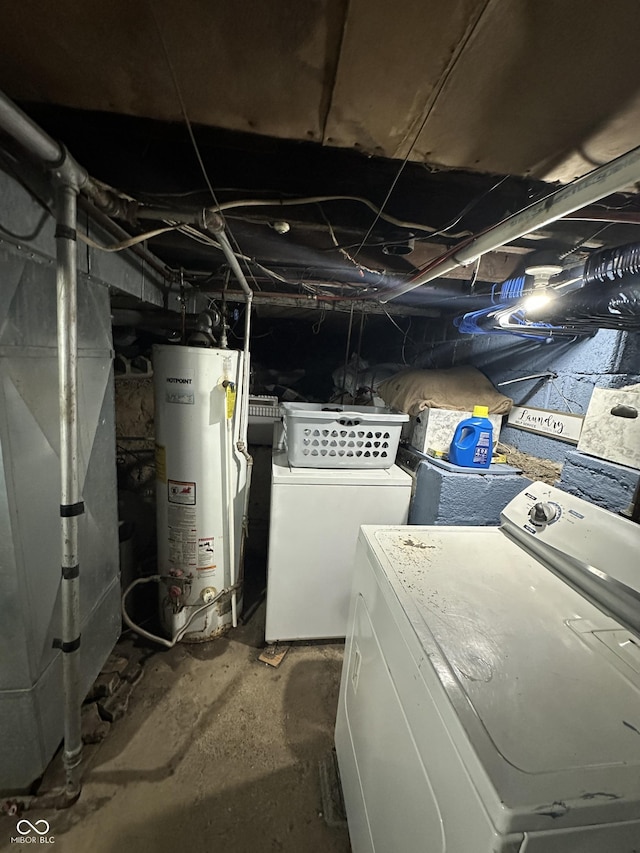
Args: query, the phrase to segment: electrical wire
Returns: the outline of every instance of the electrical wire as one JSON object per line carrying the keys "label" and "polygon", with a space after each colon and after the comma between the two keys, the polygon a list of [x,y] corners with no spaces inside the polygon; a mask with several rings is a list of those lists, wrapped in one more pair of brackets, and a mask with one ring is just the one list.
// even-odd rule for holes
{"label": "electrical wire", "polygon": [[[439,236],[443,236],[454,227],[475,207],[490,194],[503,184],[511,176],[505,175],[491,187],[480,195],[469,202],[458,215],[445,226],[435,231],[427,237],[417,239],[424,241]],[[448,235],[451,237],[468,236],[469,232],[468,233]]]}
{"label": "electrical wire", "polygon": [[24,242],[29,242],[35,239],[41,232],[49,216],[48,211],[44,210],[40,218],[33,231],[29,234],[17,234],[13,232],[4,225],[0,224],[0,232],[1,232],[12,239]]}
{"label": "electrical wire", "polygon": [[[411,323],[411,318],[409,318],[409,323],[406,331],[397,323],[389,313],[383,304],[379,304],[384,313],[393,325],[403,336],[403,352],[407,339],[411,344],[415,345],[415,343],[412,339],[408,338],[408,334],[410,329]],[[404,363],[406,364],[406,360]]]}
{"label": "electrical wire", "polygon": [[126,600],[131,591],[138,585],[151,582],[160,582],[164,579],[172,580],[171,576],[165,576],[158,574],[135,579],[124,591],[121,598],[121,612],[123,620],[131,630],[143,637],[166,647],[171,648],[181,640],[196,617],[214,604],[223,596],[238,588],[237,584],[226,588],[217,593],[212,599],[199,606],[196,604],[188,606],[197,608],[190,615],[183,626],[178,630],[171,640],[153,634],[145,630],[131,619],[126,609]]}
{"label": "electrical wire", "polygon": [[[199,165],[203,176],[215,205],[219,207],[218,199],[204,163],[186,108],[180,87],[160,25],[154,9],[153,0],[148,0],[148,5],[150,9],[163,51],[168,68],[170,72],[185,124]],[[219,211],[230,240],[234,245],[237,252],[241,251],[238,243],[221,210]],[[254,283],[256,289],[260,289],[249,266],[245,264],[248,272]]]}
{"label": "electrical wire", "polygon": [[475,269],[471,278],[469,287],[470,295],[473,294],[473,291],[478,278],[479,271],[481,262],[481,255],[476,262]]}
{"label": "electrical wire", "polygon": [[169,225],[143,234],[133,236],[110,246],[105,246],[98,243],[87,235],[79,231],[77,233],[78,239],[92,248],[109,253],[122,251],[158,235],[179,229],[179,225]]}
{"label": "electrical wire", "polygon": [[[309,290],[318,296],[317,289],[313,288],[309,285],[302,281],[291,281],[273,270],[265,266],[254,259],[241,253],[233,252],[237,257],[248,264],[252,264],[271,278],[288,285],[292,287],[301,286]],[[210,246],[221,250],[221,247],[214,237],[207,235],[193,227],[188,225],[176,225],[178,232],[203,245]],[[341,297],[331,294],[323,295],[322,298],[332,300],[364,297],[369,289],[369,287],[358,287],[358,292],[351,297]],[[376,271],[372,274],[381,274],[381,279],[385,276]],[[260,290],[259,285],[256,289]],[[342,282],[341,286],[345,286]]]}
{"label": "electrical wire", "polygon": [[[434,96],[431,92],[428,98],[431,102],[429,108],[425,110],[425,114],[415,135],[383,201],[380,209],[381,213],[386,206],[402,174],[412,152],[431,114],[432,110],[450,75],[456,63],[454,59],[440,79],[438,89]],[[459,43],[457,57],[461,54],[472,35],[475,31],[491,0],[487,0],[483,8],[478,15],[475,21],[468,31],[465,38]],[[357,256],[368,239],[381,215],[379,212],[371,224],[354,256]]]}
{"label": "electrical wire", "polygon": [[407,329],[404,335],[401,351],[401,357],[402,361],[405,366],[407,365],[405,354],[405,349],[408,336],[412,323],[412,319],[409,315]]}
{"label": "electrical wire", "polygon": [[[196,242],[222,250],[220,243],[214,238],[202,233],[192,226],[186,225],[176,225],[178,231]],[[258,290],[260,290],[251,270],[249,264],[253,264],[264,271],[268,275],[283,283],[292,284],[287,279],[253,259],[239,251],[234,251],[234,255],[239,259],[244,261]]]}
{"label": "electrical wire", "polygon": [[384,275],[386,271],[374,270],[363,265],[356,261],[349,253],[346,249],[340,247],[337,240],[333,227],[331,223],[325,214],[321,206],[319,205],[320,211],[328,227],[330,236],[335,248],[362,273],[366,271],[373,274]]}
{"label": "electrical wire", "polygon": [[582,239],[574,246],[569,250],[558,256],[559,261],[562,261],[581,249],[585,244],[590,242],[610,227],[614,223],[607,223],[596,230],[594,233],[587,237]]}
{"label": "electrical wire", "polygon": [[250,207],[277,207],[300,206],[312,204],[320,204],[333,201],[353,201],[364,205],[376,214],[378,218],[403,229],[423,231],[432,234],[436,231],[435,227],[399,219],[383,212],[383,210],[363,196],[339,195],[324,195],[286,199],[242,199],[220,203],[216,202],[215,206],[206,208],[209,212],[222,214],[229,210]]}
{"label": "electrical wire", "polygon": [[318,320],[312,326],[312,332],[314,335],[318,335],[324,322],[326,318],[326,306],[322,306],[320,310],[320,316]]}

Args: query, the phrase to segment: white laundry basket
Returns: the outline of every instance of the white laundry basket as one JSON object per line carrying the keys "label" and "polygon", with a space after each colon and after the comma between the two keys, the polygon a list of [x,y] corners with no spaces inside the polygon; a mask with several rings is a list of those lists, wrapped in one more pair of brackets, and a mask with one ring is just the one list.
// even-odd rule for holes
{"label": "white laundry basket", "polygon": [[282,407],[288,460],[292,467],[321,468],[389,468],[394,464],[403,424],[409,420],[409,416],[381,407],[327,404],[282,403]]}

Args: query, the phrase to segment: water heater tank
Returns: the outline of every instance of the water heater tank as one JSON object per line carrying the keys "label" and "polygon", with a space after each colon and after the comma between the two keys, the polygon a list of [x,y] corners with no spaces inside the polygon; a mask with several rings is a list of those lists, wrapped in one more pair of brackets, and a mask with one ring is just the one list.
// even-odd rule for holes
{"label": "water heater tank", "polygon": [[[155,417],[158,556],[158,573],[164,578],[159,585],[161,620],[169,639],[178,635],[186,641],[200,641],[213,638],[228,628],[232,621],[230,592],[216,599],[220,592],[232,586],[239,577],[246,469],[245,457],[237,450],[243,353],[234,350],[165,345],[154,347],[153,356],[156,410]],[[236,595],[240,606],[241,590]]]}

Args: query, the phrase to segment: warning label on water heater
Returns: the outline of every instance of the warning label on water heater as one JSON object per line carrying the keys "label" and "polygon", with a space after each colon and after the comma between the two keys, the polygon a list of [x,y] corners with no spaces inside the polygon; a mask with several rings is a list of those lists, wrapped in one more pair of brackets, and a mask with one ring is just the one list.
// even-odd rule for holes
{"label": "warning label on water heater", "polygon": [[196,482],[187,482],[177,481],[168,479],[168,499],[169,503],[191,506],[196,504]]}
{"label": "warning label on water heater", "polygon": [[216,567],[214,561],[214,537],[198,538],[198,559],[197,566],[198,570],[214,569]]}
{"label": "warning label on water heater", "polygon": [[168,512],[169,556],[169,562],[172,568],[187,571],[195,569],[197,565],[198,553],[198,543],[196,521],[196,509],[188,506],[176,505],[171,505]]}

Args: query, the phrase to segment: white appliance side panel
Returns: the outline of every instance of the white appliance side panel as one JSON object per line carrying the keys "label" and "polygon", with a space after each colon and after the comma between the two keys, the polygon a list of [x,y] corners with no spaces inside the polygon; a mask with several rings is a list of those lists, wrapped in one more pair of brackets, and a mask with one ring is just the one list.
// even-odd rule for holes
{"label": "white appliance side panel", "polygon": [[270,525],[265,636],[268,643],[280,640],[341,638],[345,636],[357,536],[361,524],[406,524],[411,491],[411,480],[408,476],[405,485],[350,486],[273,484]]}
{"label": "white appliance side panel", "polygon": [[274,447],[272,471],[273,482],[278,484],[313,485],[321,484],[330,485],[360,486],[375,485],[405,485],[409,476],[405,471],[395,464],[387,468],[340,469],[292,467],[289,463],[286,451],[279,451]]}
{"label": "white appliance side panel", "polygon": [[[632,675],[626,675],[603,653],[596,653],[576,635],[573,624],[616,624],[496,529],[414,527],[410,529],[366,528],[361,532],[385,595],[412,635],[406,634],[416,656],[424,656],[423,675],[440,683],[430,688],[443,715],[456,708],[457,746],[495,824],[502,832],[544,830],[553,822],[554,828],[630,820],[636,817],[640,800],[638,728],[638,691]],[[483,765],[481,773],[467,754],[470,744]]]}
{"label": "white appliance side panel", "polygon": [[524,836],[520,832],[503,836],[496,832],[486,811],[419,668],[419,662],[404,641],[410,626],[401,629],[382,593],[363,546],[359,544],[339,701],[335,740],[353,853],[428,851],[432,853],[518,853]]}

